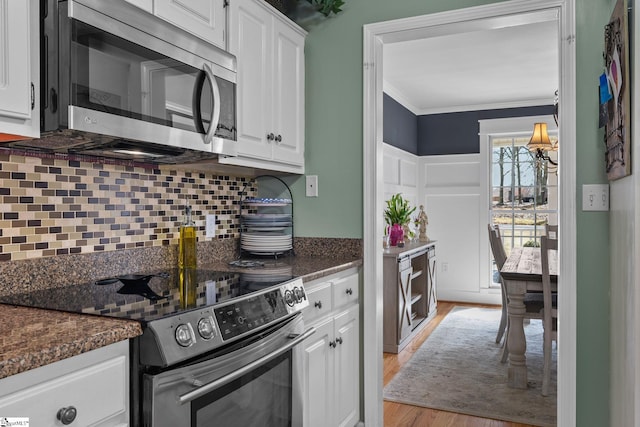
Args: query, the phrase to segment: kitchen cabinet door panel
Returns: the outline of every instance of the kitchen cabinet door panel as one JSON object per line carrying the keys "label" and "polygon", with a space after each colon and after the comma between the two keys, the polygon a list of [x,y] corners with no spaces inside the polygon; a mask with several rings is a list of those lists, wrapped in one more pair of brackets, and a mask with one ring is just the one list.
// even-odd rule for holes
{"label": "kitchen cabinet door panel", "polygon": [[225,49],[226,13],[224,0],[155,0],[154,5],[154,11],[155,15],[221,48]]}
{"label": "kitchen cabinet door panel", "polygon": [[317,331],[305,342],[303,370],[304,374],[303,385],[305,391],[304,396],[304,427],[325,427],[329,425],[328,419],[331,415],[334,395],[332,391],[334,387],[333,383],[334,361],[333,349],[330,345],[333,335],[333,319],[329,319],[315,326]]}
{"label": "kitchen cabinet door panel", "polygon": [[305,362],[303,367],[304,427],[320,427],[355,426],[360,420],[360,365],[361,361],[360,346],[359,302],[357,298],[346,305],[339,306],[335,300],[336,293],[341,293],[346,285],[360,286],[360,274],[353,270],[349,272],[342,272],[304,285],[311,305],[318,301],[324,301],[331,295],[334,299],[333,306],[320,317],[315,317],[315,322],[310,319],[308,323],[306,313],[302,312],[307,325],[315,327],[317,332],[305,341]]}
{"label": "kitchen cabinet door panel", "polygon": [[291,173],[304,173],[304,47],[306,32],[284,17],[263,0],[248,0],[243,2],[231,2],[229,10],[229,50],[237,57],[238,79],[238,122],[237,157],[221,157],[219,163]]}
{"label": "kitchen cabinet door panel", "polygon": [[32,34],[31,28],[38,28],[38,8],[36,3],[28,1],[0,0],[0,134],[10,134],[28,137],[39,137],[39,104],[37,98],[39,87],[39,43],[37,32]]}
{"label": "kitchen cabinet door panel", "polygon": [[142,9],[151,14],[153,14],[153,0],[125,0],[126,2],[131,4]]}
{"label": "kitchen cabinet door panel", "polygon": [[32,426],[59,426],[63,424],[56,419],[59,411],[64,408],[77,410],[75,417],[70,425],[76,426],[99,427],[125,426],[129,419],[129,346],[126,340],[111,345],[5,378],[0,381],[0,415],[16,417],[28,417]]}
{"label": "kitchen cabinet door panel", "polygon": [[278,26],[274,35],[275,47],[275,66],[274,79],[275,89],[273,99],[274,103],[275,121],[274,126],[276,134],[281,137],[276,140],[273,148],[274,152],[273,158],[287,163],[302,165],[304,164],[304,115],[304,83],[305,79],[304,70],[304,37],[287,26]]}
{"label": "kitchen cabinet door panel", "polygon": [[335,366],[336,392],[335,416],[337,417],[335,425],[341,427],[354,426],[359,418],[359,312],[359,307],[355,306],[335,317],[336,343],[336,361]]}
{"label": "kitchen cabinet door panel", "polygon": [[238,56],[238,107],[237,115],[238,133],[238,153],[251,153],[256,158],[271,159],[271,146],[267,142],[267,131],[271,118],[272,109],[265,109],[265,105],[269,104],[272,78],[269,54],[270,24],[272,18],[268,12],[261,8],[246,8],[247,4],[237,2],[231,6],[235,28],[230,39],[230,51]]}

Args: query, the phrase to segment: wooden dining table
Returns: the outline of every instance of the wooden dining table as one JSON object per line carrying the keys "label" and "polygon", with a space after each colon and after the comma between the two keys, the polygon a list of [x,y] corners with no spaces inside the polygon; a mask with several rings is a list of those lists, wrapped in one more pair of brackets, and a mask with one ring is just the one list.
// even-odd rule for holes
{"label": "wooden dining table", "polygon": [[[523,322],[523,317],[526,311],[524,303],[525,292],[542,291],[542,281],[541,252],[539,247],[521,247],[512,249],[500,272],[505,284],[508,299],[507,312],[509,319],[509,329],[507,343],[507,349],[509,354],[508,387],[523,389],[527,389],[526,339]],[[549,267],[552,291],[557,291],[558,259],[556,250],[549,250]]]}

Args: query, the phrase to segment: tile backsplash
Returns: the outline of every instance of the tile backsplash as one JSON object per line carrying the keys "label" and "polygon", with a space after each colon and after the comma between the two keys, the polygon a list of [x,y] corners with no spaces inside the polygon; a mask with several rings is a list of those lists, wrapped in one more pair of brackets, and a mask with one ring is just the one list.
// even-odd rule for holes
{"label": "tile backsplash", "polygon": [[218,175],[208,172],[187,172],[168,168],[148,169],[144,167],[25,156],[0,153],[0,261],[10,261],[59,255],[97,252],[171,245],[177,244],[179,226],[183,219],[184,206],[188,202],[193,208],[193,217],[199,229],[199,239],[203,239],[205,214],[216,214],[216,235],[218,239],[233,239],[238,237],[238,204],[243,188],[250,197],[257,191],[250,178]]}

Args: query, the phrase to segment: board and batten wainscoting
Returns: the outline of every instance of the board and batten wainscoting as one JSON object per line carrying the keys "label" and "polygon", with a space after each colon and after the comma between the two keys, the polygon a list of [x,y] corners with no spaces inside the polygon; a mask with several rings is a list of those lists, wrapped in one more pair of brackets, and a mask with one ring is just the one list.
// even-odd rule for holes
{"label": "board and batten wainscoting", "polygon": [[467,154],[418,156],[384,143],[383,147],[384,165],[384,196],[386,200],[396,193],[402,193],[413,206],[424,205],[429,221],[427,228],[427,234],[430,239],[438,241],[438,298],[443,300],[487,304],[501,304],[500,289],[488,289],[490,263],[488,241],[486,237],[486,226],[481,219],[487,216],[480,211],[484,205],[481,182],[483,167],[489,167],[481,164],[479,154]]}

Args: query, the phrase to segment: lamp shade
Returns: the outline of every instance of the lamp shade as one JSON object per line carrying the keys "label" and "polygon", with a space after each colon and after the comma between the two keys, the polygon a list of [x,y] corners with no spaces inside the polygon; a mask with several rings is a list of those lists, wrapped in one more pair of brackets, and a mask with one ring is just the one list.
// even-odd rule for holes
{"label": "lamp shade", "polygon": [[554,149],[554,145],[550,141],[547,131],[547,123],[535,123],[533,133],[527,147],[531,151],[535,151],[539,150],[544,151],[549,151]]}

